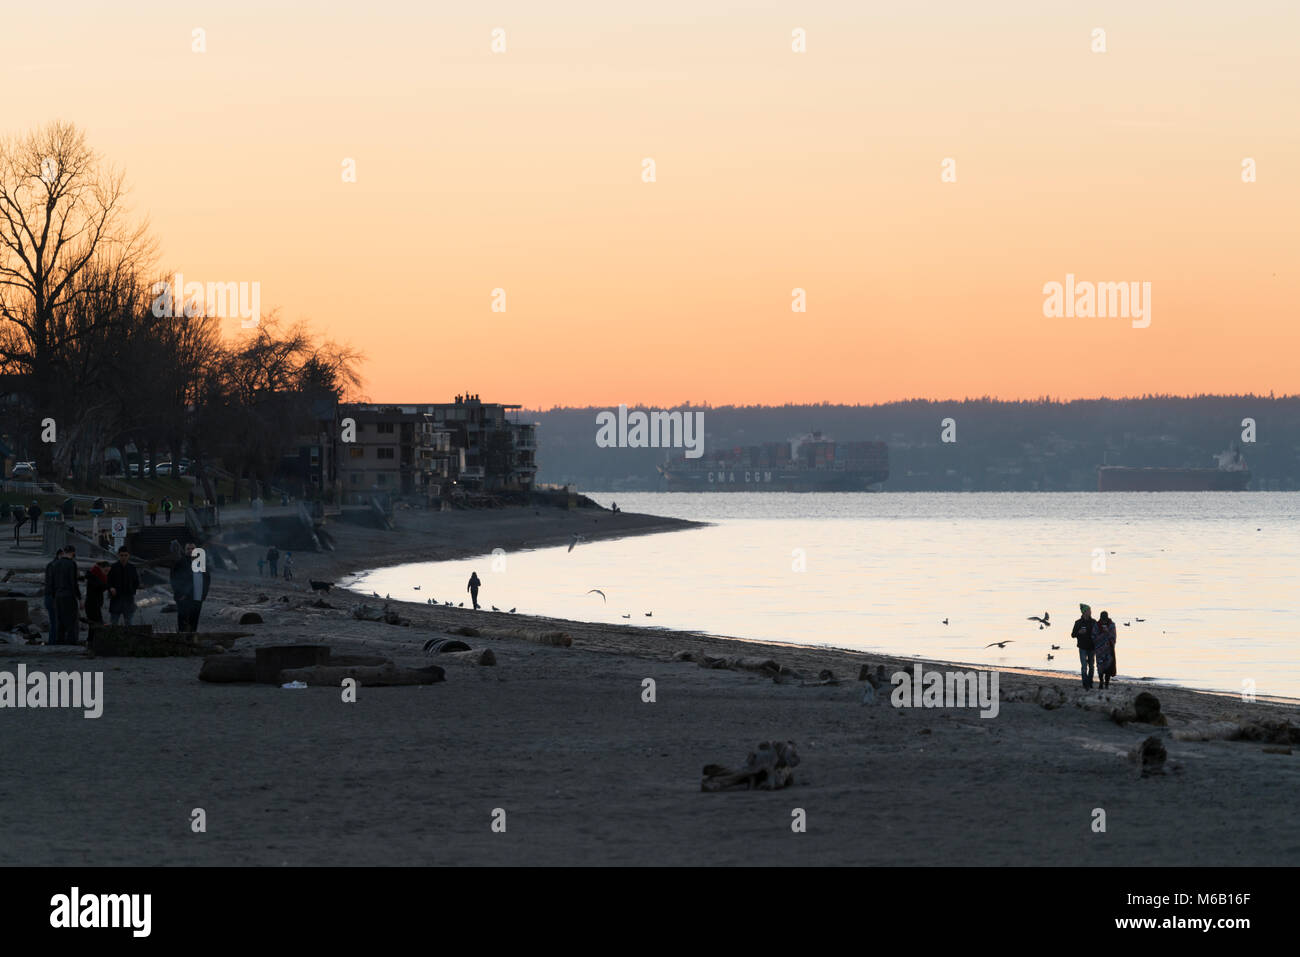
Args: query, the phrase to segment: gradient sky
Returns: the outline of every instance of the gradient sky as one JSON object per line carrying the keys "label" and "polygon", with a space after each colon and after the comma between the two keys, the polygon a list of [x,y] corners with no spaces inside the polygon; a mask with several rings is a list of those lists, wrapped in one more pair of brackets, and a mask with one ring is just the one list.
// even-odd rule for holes
{"label": "gradient sky", "polygon": [[[535,408],[557,404],[875,402],[919,396],[1080,397],[1168,392],[1299,392],[1300,190],[1300,5],[1293,2],[749,2],[661,0],[649,4],[498,2],[64,2],[7,9],[0,68],[8,83],[2,133],[21,133],[58,117],[81,125],[93,146],[127,173],[135,211],[150,218],[165,268],[191,279],[261,281],[263,303],[365,351],[366,394],[373,400],[438,401],[465,390]],[[1044,318],[1042,286],[1070,272],[1082,280],[1152,282],[1153,324],[1139,331],[1122,319]],[[791,313],[792,288],[807,289],[808,313]],[[1241,183],[1242,158],[1257,160],[1258,183]],[[506,29],[507,53],[490,53],[492,28]],[[807,30],[808,53],[790,52],[793,28]],[[1092,28],[1106,29],[1107,53],[1090,52]],[[939,181],[944,157],[957,160],[957,183]],[[641,182],[642,157],[656,160],[658,182]],[[207,53],[190,52],[193,28],[206,29]],[[507,290],[507,313],[490,311],[493,288]],[[341,182],[343,158],[356,158],[357,183]]]}

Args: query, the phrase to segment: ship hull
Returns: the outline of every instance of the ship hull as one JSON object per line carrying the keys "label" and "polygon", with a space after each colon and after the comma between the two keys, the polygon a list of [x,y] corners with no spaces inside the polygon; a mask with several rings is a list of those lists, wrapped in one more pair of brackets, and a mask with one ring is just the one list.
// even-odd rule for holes
{"label": "ship hull", "polygon": [[1241,491],[1246,489],[1250,479],[1249,470],[1154,468],[1109,467],[1101,467],[1098,472],[1098,491]]}
{"label": "ship hull", "polygon": [[668,491],[709,492],[848,492],[877,491],[888,476],[888,471],[851,469],[799,469],[723,467],[678,469],[667,467],[661,470]]}

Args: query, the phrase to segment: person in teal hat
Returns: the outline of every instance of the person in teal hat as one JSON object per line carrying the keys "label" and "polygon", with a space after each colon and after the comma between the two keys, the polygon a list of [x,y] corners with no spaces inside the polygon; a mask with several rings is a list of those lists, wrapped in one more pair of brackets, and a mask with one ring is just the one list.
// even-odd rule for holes
{"label": "person in teal hat", "polygon": [[1096,621],[1092,618],[1090,605],[1080,603],[1081,616],[1075,623],[1072,630],[1072,635],[1076,640],[1080,660],[1082,683],[1085,690],[1092,688],[1095,669],[1095,649]]}

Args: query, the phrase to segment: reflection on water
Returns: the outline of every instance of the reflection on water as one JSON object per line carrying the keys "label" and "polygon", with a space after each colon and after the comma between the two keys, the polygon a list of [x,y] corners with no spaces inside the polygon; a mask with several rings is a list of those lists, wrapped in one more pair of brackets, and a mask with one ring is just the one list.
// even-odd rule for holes
{"label": "reflection on water", "polygon": [[[731,636],[849,647],[951,660],[1077,672],[1077,654],[1068,633],[1083,601],[1118,621],[1117,659],[1120,678],[1145,676],[1192,687],[1240,692],[1244,680],[1253,678],[1258,694],[1300,697],[1300,630],[1297,626],[1295,578],[1300,557],[1300,493],[1287,493],[672,494],[594,495],[625,510],[713,521],[712,528],[512,553],[494,569],[491,557],[377,570],[362,577],[354,587],[409,600],[469,601],[464,586],[473,569],[483,581],[480,603],[533,614],[648,627],[645,641],[654,642],[653,626],[696,630]],[[1051,627],[1025,620],[1049,611]],[[1010,639],[1004,650],[983,646]]]}

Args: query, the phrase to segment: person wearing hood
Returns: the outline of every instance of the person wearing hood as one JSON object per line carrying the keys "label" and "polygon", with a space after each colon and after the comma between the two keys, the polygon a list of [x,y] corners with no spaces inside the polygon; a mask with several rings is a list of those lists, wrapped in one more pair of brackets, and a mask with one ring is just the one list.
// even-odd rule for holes
{"label": "person wearing hood", "polygon": [[1116,673],[1116,664],[1115,647],[1117,638],[1115,624],[1106,611],[1102,611],[1098,620],[1094,638],[1097,672],[1100,688],[1109,688],[1110,680]]}
{"label": "person wearing hood", "polygon": [[1084,689],[1092,689],[1095,664],[1095,646],[1096,622],[1092,617],[1089,605],[1080,603],[1081,617],[1073,624],[1072,635],[1076,640],[1080,660],[1082,681]]}

